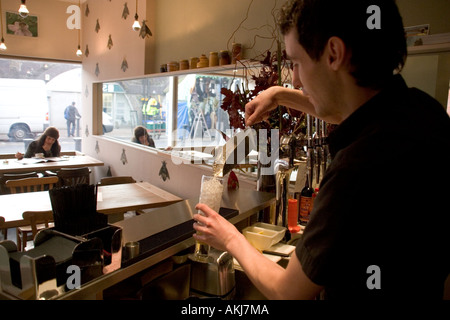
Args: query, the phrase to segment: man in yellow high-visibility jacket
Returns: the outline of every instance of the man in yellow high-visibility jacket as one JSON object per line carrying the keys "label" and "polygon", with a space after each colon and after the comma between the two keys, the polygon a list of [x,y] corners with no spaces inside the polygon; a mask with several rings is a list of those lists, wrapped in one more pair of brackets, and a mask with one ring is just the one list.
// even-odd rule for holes
{"label": "man in yellow high-visibility jacket", "polygon": [[155,118],[159,113],[158,103],[156,99],[152,98],[150,98],[150,99],[144,102],[142,107],[142,111],[144,119],[144,123],[146,124],[147,120],[150,120]]}

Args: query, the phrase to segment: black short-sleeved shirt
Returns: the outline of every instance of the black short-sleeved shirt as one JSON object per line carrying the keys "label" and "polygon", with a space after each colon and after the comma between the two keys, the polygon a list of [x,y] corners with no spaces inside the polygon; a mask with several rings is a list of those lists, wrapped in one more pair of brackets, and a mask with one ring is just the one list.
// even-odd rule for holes
{"label": "black short-sleeved shirt", "polygon": [[387,87],[352,114],[331,133],[328,140],[332,157],[332,163],[323,177],[310,219],[303,236],[296,249],[296,253],[305,273],[314,283],[324,286],[327,298],[349,299],[370,297],[391,298],[442,298],[444,281],[450,269],[450,120],[444,108],[435,100],[419,90],[408,88],[400,75],[396,75]]}

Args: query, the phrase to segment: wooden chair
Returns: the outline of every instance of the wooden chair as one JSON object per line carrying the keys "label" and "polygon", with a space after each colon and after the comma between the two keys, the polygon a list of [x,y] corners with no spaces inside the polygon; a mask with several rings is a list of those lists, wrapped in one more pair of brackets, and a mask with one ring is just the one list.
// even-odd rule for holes
{"label": "wooden chair", "polygon": [[4,233],[4,238],[6,241],[7,237],[7,228],[4,228],[3,225],[5,222],[5,218],[1,216],[0,217],[0,229],[2,229]]}
{"label": "wooden chair", "polygon": [[38,173],[36,172],[31,172],[27,173],[6,173],[1,175],[0,178],[0,190],[1,194],[6,194],[10,193],[10,191],[6,186],[5,184],[7,180],[13,180],[22,179],[26,178],[39,177]]}
{"label": "wooden chair", "polygon": [[82,168],[63,168],[59,170],[56,174],[59,179],[58,187],[59,186],[74,186],[78,184],[89,184],[90,182],[90,170],[87,166]]}
{"label": "wooden chair", "polygon": [[[33,177],[39,177],[38,173],[36,172],[32,172],[28,173],[21,173],[23,174],[16,173],[12,173],[10,174],[6,173],[1,175],[0,178],[0,194],[9,194],[11,193],[9,189],[10,188],[7,188],[5,184],[7,180],[14,180]],[[4,235],[4,239],[7,239],[7,229],[5,228],[6,229],[2,229],[2,231]]]}
{"label": "wooden chair", "polygon": [[6,180],[5,184],[12,194],[16,193],[20,193],[38,191],[51,190],[58,182],[58,177],[45,177],[39,178],[28,178],[13,180]]}
{"label": "wooden chair", "polygon": [[21,233],[17,232],[17,246],[19,251],[25,251],[25,246],[26,248],[28,240],[33,240],[37,233],[39,231],[43,229],[52,227],[55,225],[52,223],[53,219],[53,212],[43,212],[25,211],[22,216],[24,220],[29,222],[31,226],[21,227],[17,229],[21,229]]}
{"label": "wooden chair", "polygon": [[[58,177],[44,177],[40,178],[28,178],[13,180],[7,180],[5,185],[10,189],[11,193],[23,193],[28,192],[49,190],[53,188],[58,183],[59,179]],[[22,251],[25,249],[27,240],[32,232],[32,226],[24,226],[16,228],[17,244],[18,250]],[[38,226],[38,230],[45,228],[46,226],[42,224]]]}
{"label": "wooden chair", "polygon": [[15,154],[0,154],[0,159],[15,159]]}
{"label": "wooden chair", "polygon": [[60,154],[60,156],[75,156],[77,155],[77,151],[61,151]]}
{"label": "wooden chair", "polygon": [[103,185],[101,186],[108,185],[122,184],[131,183],[136,183],[136,181],[130,176],[115,176],[111,177],[105,177],[101,179],[99,185]]}

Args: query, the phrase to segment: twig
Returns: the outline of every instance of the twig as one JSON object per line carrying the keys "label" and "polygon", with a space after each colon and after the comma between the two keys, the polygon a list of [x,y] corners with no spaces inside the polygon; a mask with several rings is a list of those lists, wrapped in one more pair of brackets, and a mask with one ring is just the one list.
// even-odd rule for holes
{"label": "twig", "polygon": [[248,19],[249,15],[249,12],[252,5],[253,4],[253,0],[251,0],[249,5],[247,9],[246,15],[243,21],[241,21],[241,22],[232,34],[227,42],[227,47],[228,51],[230,49],[229,44],[231,40],[235,34],[240,28],[244,22]]}

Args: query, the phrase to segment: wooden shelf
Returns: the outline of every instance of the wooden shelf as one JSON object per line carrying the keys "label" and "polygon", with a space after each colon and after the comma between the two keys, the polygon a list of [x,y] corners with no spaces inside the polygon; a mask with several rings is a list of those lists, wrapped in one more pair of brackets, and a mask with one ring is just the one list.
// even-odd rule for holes
{"label": "wooden shelf", "polygon": [[409,55],[422,54],[434,53],[445,52],[450,52],[450,41],[449,43],[435,44],[430,44],[418,46],[414,46],[408,47],[408,53]]}

